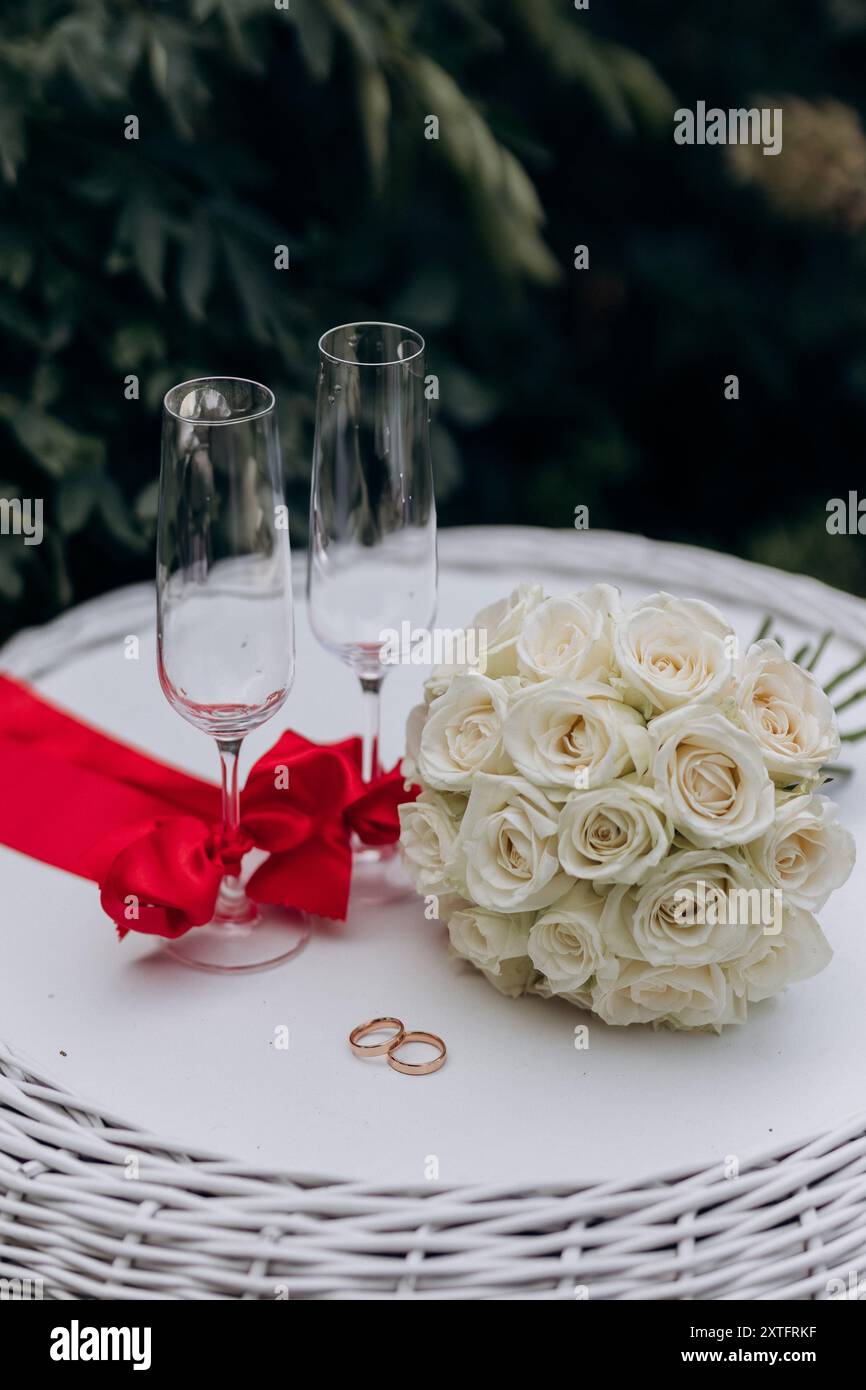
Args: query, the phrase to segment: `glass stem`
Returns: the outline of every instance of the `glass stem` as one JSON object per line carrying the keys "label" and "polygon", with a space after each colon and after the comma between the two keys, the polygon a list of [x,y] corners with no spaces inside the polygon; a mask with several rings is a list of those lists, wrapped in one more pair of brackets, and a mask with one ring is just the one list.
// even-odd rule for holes
{"label": "glass stem", "polygon": [[[222,812],[222,826],[224,842],[233,842],[240,826],[240,793],[238,775],[239,756],[242,742],[240,738],[228,740],[217,740],[221,766]],[[256,911],[247,897],[240,878],[233,874],[225,874],[222,880],[217,901],[215,915],[217,921],[230,922],[247,922]]]}
{"label": "glass stem", "polygon": [[380,724],[380,695],[383,677],[379,675],[374,677],[360,677],[365,709],[365,722],[362,743],[362,776],[364,783],[369,784],[380,775],[381,769],[379,758]]}

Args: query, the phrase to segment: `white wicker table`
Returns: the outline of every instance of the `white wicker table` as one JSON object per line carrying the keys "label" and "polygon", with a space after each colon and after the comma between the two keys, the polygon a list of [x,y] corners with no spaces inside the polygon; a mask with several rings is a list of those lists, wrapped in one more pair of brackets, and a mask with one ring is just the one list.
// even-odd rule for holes
{"label": "white wicker table", "polygon": [[[506,1001],[447,957],[438,927],[413,903],[352,911],[347,926],[326,929],[295,962],[269,974],[229,980],[184,971],[138,938],[119,945],[99,911],[94,886],[1,849],[0,881],[7,910],[0,945],[0,1244],[0,1272],[40,1276],[48,1298],[152,1298],[318,1297],[551,1298],[827,1297],[831,1280],[866,1268],[866,1123],[860,1079],[866,1020],[859,1003],[866,949],[859,913],[866,861],[821,917],[837,957],[826,973],[757,1011],[749,1026],[718,1038],[592,1027],[589,1052],[573,1049],[574,1010],[539,1000]],[[521,578],[538,578],[556,592],[602,577],[621,584],[627,596],[657,585],[718,600],[746,638],[769,605],[788,631],[836,630],[840,663],[866,636],[866,604],[813,583],[705,552],[620,535],[487,529],[443,533],[440,623],[452,627]],[[210,777],[214,750],[170,711],[155,683],[152,596],[144,587],[112,594],[6,646],[1,663],[74,711],[170,760]],[[351,1025],[376,1013],[391,1012],[445,1035],[452,1055],[444,1071],[417,1083],[352,1058],[344,1042]],[[351,730],[359,714],[352,678],[316,648],[298,605],[298,680],[284,720],[314,738],[333,738]],[[395,756],[423,671],[395,671],[386,688],[386,755]],[[841,793],[845,819],[864,843],[863,753],[859,773]],[[281,723],[251,739],[245,766],[275,738]],[[123,637],[141,637],[141,661],[124,660]],[[275,1028],[289,1026],[289,1052],[274,1049]],[[431,1155],[439,1161],[440,1181],[426,1180]]]}

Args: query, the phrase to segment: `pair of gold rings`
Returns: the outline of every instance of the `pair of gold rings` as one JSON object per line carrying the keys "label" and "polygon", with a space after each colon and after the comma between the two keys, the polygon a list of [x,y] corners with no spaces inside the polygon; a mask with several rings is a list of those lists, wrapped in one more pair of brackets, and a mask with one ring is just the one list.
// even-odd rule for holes
{"label": "pair of gold rings", "polygon": [[[436,1035],[425,1031],[406,1031],[402,1021],[394,1017],[383,1017],[373,1019],[354,1028],[348,1037],[349,1045],[353,1053],[362,1059],[386,1055],[389,1066],[403,1074],[412,1076],[429,1074],[441,1068],[446,1058],[446,1047],[444,1041]],[[426,1043],[437,1049],[437,1055],[429,1062],[411,1063],[400,1060],[395,1054],[407,1043]],[[360,1040],[371,1033],[383,1031],[392,1028],[394,1033],[383,1042],[363,1045]]]}

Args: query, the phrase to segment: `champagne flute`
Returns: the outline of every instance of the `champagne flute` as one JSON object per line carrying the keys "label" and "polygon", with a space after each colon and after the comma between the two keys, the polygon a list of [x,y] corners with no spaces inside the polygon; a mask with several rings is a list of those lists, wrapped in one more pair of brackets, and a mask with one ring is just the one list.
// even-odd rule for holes
{"label": "champagne flute", "polygon": [[[222,848],[237,846],[240,821],[238,762],[244,736],[270,718],[285,702],[294,677],[294,630],[288,514],[283,498],[275,399],[268,387],[243,379],[216,377],[185,382],[170,389],[164,398],[157,553],[158,672],[162,689],[172,707],[187,721],[215,738],[220,756],[222,791]],[[171,955],[189,965],[219,973],[266,969],[292,956],[310,935],[305,914],[274,909],[262,914],[247,895],[237,872],[227,872],[221,882],[213,922],[190,930],[167,948]]]}
{"label": "champagne flute", "polygon": [[[434,621],[436,602],[436,518],[429,440],[429,412],[425,389],[425,343],[415,331],[390,323],[362,322],[332,328],[320,338],[315,442],[311,494],[307,592],[310,623],[318,641],[358,674],[366,707],[362,770],[366,783],[379,776],[380,693],[396,635],[422,631]],[[355,863],[373,863],[394,854],[394,845],[378,849],[355,845]],[[402,660],[410,658],[404,641],[400,642]]]}

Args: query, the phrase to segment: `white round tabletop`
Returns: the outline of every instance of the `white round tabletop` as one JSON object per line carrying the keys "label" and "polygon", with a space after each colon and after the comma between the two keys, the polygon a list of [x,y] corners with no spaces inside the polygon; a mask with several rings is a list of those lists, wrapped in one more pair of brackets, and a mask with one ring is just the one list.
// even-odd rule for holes
{"label": "white round tabletop", "polygon": [[[445,932],[414,898],[381,907],[352,906],[346,924],[323,923],[298,957],[268,973],[233,978],[199,973],[172,962],[154,939],[129,936],[121,944],[100,909],[95,885],[0,847],[3,910],[0,1031],[17,1050],[77,1094],[88,1096],[157,1134],[271,1169],[397,1184],[423,1183],[436,1157],[440,1181],[531,1184],[624,1178],[749,1154],[841,1122],[861,1107],[860,1060],[866,1050],[866,1014],[861,1003],[866,941],[858,908],[866,881],[866,856],[819,916],[836,956],[824,973],[753,1009],[748,1024],[717,1035],[611,1028],[559,1001],[501,998],[474,969],[449,957]],[[806,637],[829,627],[837,634],[828,661],[842,666],[866,640],[866,603],[807,580],[704,551],[609,533],[544,532],[525,528],[484,528],[441,533],[439,624],[453,628],[525,578],[560,593],[600,579],[621,585],[626,600],[658,588],[715,600],[746,641],[771,609],[782,632]],[[214,779],[216,750],[169,708],[156,681],[153,591],[140,585],[84,605],[47,628],[20,634],[0,654],[3,669],[31,681],[52,701],[167,761]],[[307,625],[300,581],[297,590],[297,679],[287,707],[246,742],[243,771],[289,726],[316,740],[333,740],[360,728],[360,698],[354,677],[317,646]],[[449,1061],[437,1074],[412,1080],[353,1057],[345,1040],[354,1024],[387,1013],[446,1038]],[[424,668],[397,668],[385,683],[383,750],[388,763],[401,753],[406,712],[419,697]],[[833,791],[859,846],[866,840],[866,747],[849,745],[844,757],[856,774]],[[589,1048],[575,1048],[574,1027],[589,1023]],[[140,659],[126,659],[125,636],[140,638]],[[274,1045],[286,1026],[289,1049]]]}

